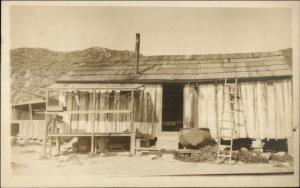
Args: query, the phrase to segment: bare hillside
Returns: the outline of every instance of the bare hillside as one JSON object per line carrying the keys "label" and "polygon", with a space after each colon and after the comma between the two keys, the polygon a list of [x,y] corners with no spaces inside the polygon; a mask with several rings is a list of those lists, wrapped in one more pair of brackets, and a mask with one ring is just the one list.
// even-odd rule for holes
{"label": "bare hillside", "polygon": [[47,49],[37,48],[20,48],[11,50],[11,101],[14,103],[20,102],[21,98],[20,92],[23,91],[22,97],[24,101],[35,99],[43,99],[37,96],[45,96],[44,88],[55,82],[57,78],[71,70],[82,63],[87,62],[102,61],[107,58],[115,56],[123,55],[127,56],[133,55],[133,52],[127,51],[119,51],[102,48],[98,47],[94,47],[79,51],[66,52],[62,52],[52,51]]}

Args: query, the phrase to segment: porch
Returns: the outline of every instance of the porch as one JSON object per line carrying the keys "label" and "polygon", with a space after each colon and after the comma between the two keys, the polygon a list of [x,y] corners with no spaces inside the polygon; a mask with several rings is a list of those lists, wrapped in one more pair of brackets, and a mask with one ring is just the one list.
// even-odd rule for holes
{"label": "porch", "polygon": [[[47,89],[47,123],[46,138],[52,142],[52,138],[56,140],[56,147],[60,152],[60,137],[90,137],[91,141],[91,152],[95,154],[97,145],[97,138],[104,137],[130,137],[130,151],[133,155],[135,151],[135,145],[136,137],[144,136],[152,138],[156,137],[156,128],[160,123],[157,112],[158,107],[155,102],[158,97],[157,89],[139,84],[54,84]],[[47,140],[44,146],[44,153],[46,153]],[[51,143],[50,150],[51,152]]]}

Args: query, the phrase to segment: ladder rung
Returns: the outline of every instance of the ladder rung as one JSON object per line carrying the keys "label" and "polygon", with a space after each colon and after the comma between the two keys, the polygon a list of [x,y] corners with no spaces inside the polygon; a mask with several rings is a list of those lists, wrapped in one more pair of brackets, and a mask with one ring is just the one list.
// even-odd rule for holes
{"label": "ladder rung", "polygon": [[219,144],[220,147],[229,148],[231,148],[231,144],[226,144],[228,145],[224,144]]}
{"label": "ladder rung", "polygon": [[234,137],[225,136],[221,136],[222,139],[227,140],[225,139],[232,140],[233,138]]}
{"label": "ladder rung", "polygon": [[228,86],[237,86],[239,84],[235,83],[226,83],[223,85]]}
{"label": "ladder rung", "polygon": [[223,118],[222,122],[234,122],[234,120],[224,120]]}
{"label": "ladder rung", "polygon": [[223,113],[234,113],[238,111],[236,111],[223,111]]}
{"label": "ladder rung", "polygon": [[236,90],[235,92],[230,92],[226,91],[223,93],[228,94],[233,94],[237,95],[237,94]]}
{"label": "ladder rung", "polygon": [[221,131],[224,130],[232,131],[232,133],[234,129],[232,128],[222,128],[224,127],[220,128]]}
{"label": "ladder rung", "polygon": [[220,154],[217,156],[222,157],[229,157],[230,159],[231,155]]}
{"label": "ladder rung", "polygon": [[231,103],[234,104],[238,103],[235,101],[226,100],[223,102],[227,103]]}

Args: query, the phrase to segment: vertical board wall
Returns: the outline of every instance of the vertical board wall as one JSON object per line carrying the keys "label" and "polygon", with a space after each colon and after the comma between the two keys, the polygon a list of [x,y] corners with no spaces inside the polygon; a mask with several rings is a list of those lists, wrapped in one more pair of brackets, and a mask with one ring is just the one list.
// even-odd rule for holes
{"label": "vertical board wall", "polygon": [[[139,90],[134,92],[134,129],[142,133],[155,136],[159,133],[161,128],[162,92],[162,85],[146,85]],[[96,104],[95,106],[96,110],[130,110],[131,97],[130,92],[114,91],[99,91],[95,93]],[[129,114],[105,114],[96,114],[95,120],[95,133],[106,133],[125,132],[130,130],[130,118]],[[92,114],[73,114],[71,115],[66,112],[60,114],[63,116],[64,128],[64,133],[73,133],[77,132],[88,133],[92,132]],[[93,91],[84,90],[77,90],[78,99],[79,105],[77,104],[75,94],[73,91],[67,92],[61,92],[65,99],[65,106],[68,111],[85,111],[92,110],[92,101]]]}
{"label": "vertical board wall", "polygon": [[[292,125],[292,84],[290,79],[286,79],[282,80],[259,81],[251,82],[239,82],[238,115],[235,138],[256,138],[258,139],[271,138],[279,139],[292,137],[293,128]],[[217,84],[199,84],[198,88],[191,87],[190,85],[186,85],[184,89],[184,127],[188,127],[209,128],[213,137],[218,137],[218,128],[221,123],[224,96],[223,95],[223,83]],[[229,114],[222,117],[225,119],[231,119]],[[225,110],[230,108],[229,104],[223,107]]]}

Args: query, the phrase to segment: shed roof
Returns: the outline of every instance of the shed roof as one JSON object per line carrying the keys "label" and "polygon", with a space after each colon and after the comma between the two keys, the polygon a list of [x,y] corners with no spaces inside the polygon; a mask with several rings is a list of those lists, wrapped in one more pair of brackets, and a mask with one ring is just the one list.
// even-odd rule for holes
{"label": "shed roof", "polygon": [[235,77],[240,78],[262,78],[269,77],[292,76],[292,66],[291,59],[292,49],[285,49],[271,52],[241,53],[233,54],[219,54],[197,55],[171,55],[149,56],[141,56],[139,64],[139,72],[138,76],[135,76],[135,57],[113,57],[101,60],[102,61],[87,62],[63,76],[57,82],[138,82],[147,82],[182,81],[211,80],[229,78]]}
{"label": "shed roof", "polygon": [[123,90],[127,91],[132,90],[136,90],[141,88],[144,86],[141,84],[102,84],[75,84],[69,83],[71,84],[59,83],[55,83],[48,87],[48,89],[50,89],[57,90],[55,89],[62,90],[74,90],[78,89],[82,90],[83,89],[90,90],[94,89],[101,90]]}
{"label": "shed roof", "polygon": [[12,106],[19,106],[33,104],[37,104],[44,103],[47,101],[45,100],[32,100],[23,102],[18,103],[14,103],[10,105]]}

